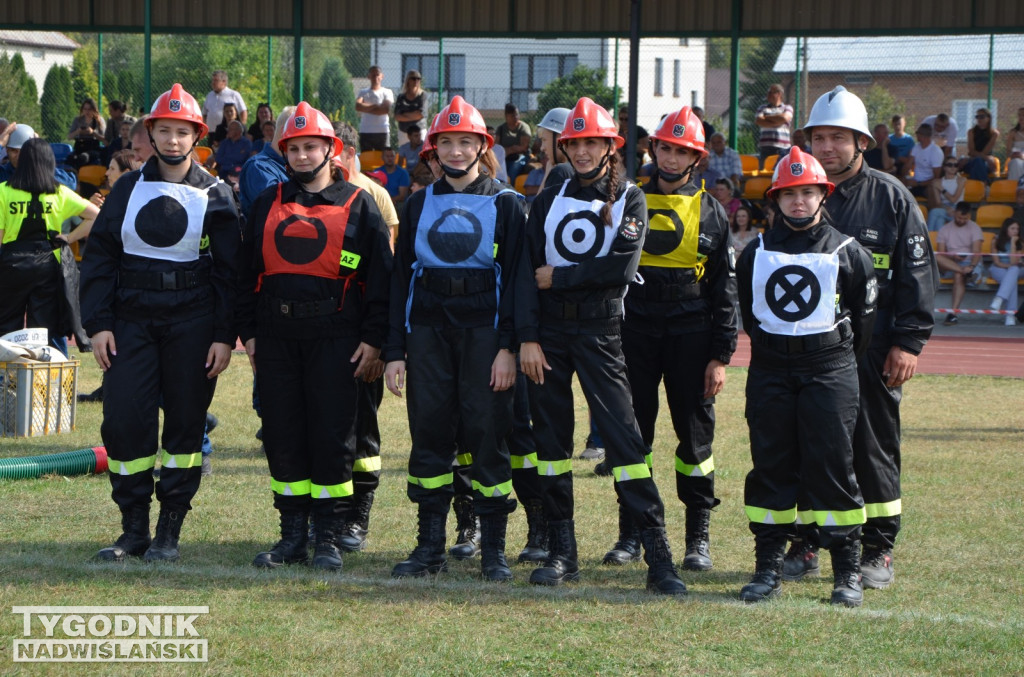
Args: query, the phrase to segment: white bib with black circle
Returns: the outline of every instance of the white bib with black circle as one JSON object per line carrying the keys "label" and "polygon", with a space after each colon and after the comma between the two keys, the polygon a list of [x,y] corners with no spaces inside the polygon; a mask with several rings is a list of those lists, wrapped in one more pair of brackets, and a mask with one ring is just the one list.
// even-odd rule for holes
{"label": "white bib with black circle", "polygon": [[545,253],[547,263],[555,267],[570,266],[593,258],[605,256],[610,249],[623,215],[627,194],[636,187],[629,183],[621,197],[613,204],[611,225],[605,224],[600,214],[606,202],[599,200],[585,201],[564,196],[565,189],[571,179],[567,179],[563,184],[559,193],[553,201],[546,217],[544,226],[546,242]]}
{"label": "white bib with black circle", "polygon": [[133,189],[126,210],[121,233],[125,253],[148,258],[177,262],[188,262],[198,259],[210,187],[202,189],[187,185],[160,181],[145,181],[141,176]]}
{"label": "white bib with black circle", "polygon": [[752,312],[759,322],[762,330],[773,335],[802,336],[824,333],[832,330],[835,326],[836,289],[839,267],[839,251],[855,240],[847,237],[832,253],[813,253],[791,254],[764,249],[763,240],[759,234],[753,269],[753,299]]}

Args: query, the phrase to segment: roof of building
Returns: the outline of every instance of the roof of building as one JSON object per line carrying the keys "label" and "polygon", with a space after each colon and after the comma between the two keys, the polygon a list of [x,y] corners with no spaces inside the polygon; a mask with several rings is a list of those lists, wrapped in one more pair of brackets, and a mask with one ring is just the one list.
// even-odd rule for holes
{"label": "roof of building", "polygon": [[66,50],[73,51],[82,46],[61,32],[51,31],[5,30],[0,30],[0,45],[14,45]]}
{"label": "roof of building", "polygon": [[[967,35],[963,36],[837,37],[806,38],[807,51],[806,68],[809,73],[944,72],[987,72],[989,68],[989,35]],[[1024,51],[1024,35],[994,35],[991,66],[997,71],[1022,71],[1024,66],[1021,56]],[[796,66],[796,38],[787,38],[775,63],[774,72],[793,73]]]}

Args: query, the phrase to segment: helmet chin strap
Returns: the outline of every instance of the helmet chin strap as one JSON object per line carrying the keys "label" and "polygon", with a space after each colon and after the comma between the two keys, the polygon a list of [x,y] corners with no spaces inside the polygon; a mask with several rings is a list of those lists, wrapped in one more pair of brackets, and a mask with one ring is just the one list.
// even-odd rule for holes
{"label": "helmet chin strap", "polygon": [[[661,180],[671,184],[681,181],[689,181],[692,177],[695,168],[699,162],[699,160],[692,163],[681,173],[667,173],[658,166],[658,175]],[[655,157],[655,164],[657,168],[657,161]]]}
{"label": "helmet chin strap", "polygon": [[318,174],[330,160],[329,154],[325,152],[324,160],[315,168],[309,171],[295,171],[289,164],[288,168],[295,179],[303,184],[308,184],[313,182],[316,178]]}
{"label": "helmet chin strap", "polygon": [[172,166],[180,165],[188,159],[198,140],[192,144],[188,152],[180,156],[167,156],[160,152],[156,143],[152,136],[151,132],[147,131],[147,135],[154,150],[155,155],[164,163]]}
{"label": "helmet chin strap", "polygon": [[838,172],[836,172],[836,175],[841,175],[852,170],[858,158],[862,155],[862,151],[858,145],[852,158],[849,164],[844,168]]}
{"label": "helmet chin strap", "polygon": [[450,167],[440,162],[438,157],[438,163],[446,176],[450,178],[458,179],[467,176],[469,172],[479,161],[483,153],[481,151],[476,157],[465,169],[458,169]]}
{"label": "helmet chin strap", "polygon": [[813,214],[807,217],[797,218],[788,216],[780,211],[783,219],[793,230],[802,230],[807,228],[812,225],[819,214],[824,205],[824,196]]}
{"label": "helmet chin strap", "polygon": [[610,155],[606,154],[602,159],[598,166],[586,173],[576,172],[577,176],[581,179],[589,181],[596,178],[607,166],[609,161]]}

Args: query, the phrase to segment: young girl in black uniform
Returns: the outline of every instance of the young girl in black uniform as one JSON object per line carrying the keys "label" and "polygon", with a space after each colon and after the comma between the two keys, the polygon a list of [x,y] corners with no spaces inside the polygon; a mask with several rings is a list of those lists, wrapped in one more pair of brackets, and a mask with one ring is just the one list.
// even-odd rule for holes
{"label": "young girl in black uniform", "polygon": [[[117,561],[144,554],[146,560],[176,561],[181,524],[200,483],[202,442],[217,375],[228,366],[235,339],[233,320],[240,241],[240,220],[230,186],[211,176],[190,158],[193,146],[208,132],[199,107],[193,97],[177,83],[157,99],[145,123],[155,154],[142,169],[123,175],[106,199],[94,226],[82,265],[81,305],[84,327],[92,338],[94,357],[105,373],[102,436],[109,458],[113,500],[121,509],[123,533],[112,546],[99,550],[98,559]],[[154,540],[149,539],[149,508],[154,485],[152,472],[159,450],[162,468],[155,492],[161,506]],[[164,433],[158,447],[158,409],[164,407]]]}
{"label": "young girl in black uniform", "polygon": [[749,424],[753,467],[746,479],[745,503],[751,531],[755,536],[756,570],[751,582],[741,589],[741,599],[752,603],[780,595],[783,558],[788,538],[795,534],[798,497],[811,507],[800,518],[817,523],[821,546],[831,550],[834,578],[831,603],[858,607],[862,601],[860,574],[860,531],[867,515],[854,472],[852,440],[860,403],[856,356],[866,351],[871,338],[877,289],[871,256],[852,238],[842,235],[821,214],[823,202],[834,187],[815,158],[795,147],[777,163],[769,195],[780,211],[773,228],[748,245],[737,264],[737,283],[744,328],[750,336],[752,353],[746,389],[746,416]]}
{"label": "young girl in black uniform", "polygon": [[646,228],[647,208],[643,193],[632,184],[620,181],[613,154],[624,143],[610,114],[588,98],[581,98],[570,114],[558,143],[564,147],[575,172],[573,177],[540,193],[533,203],[527,228],[527,254],[535,279],[521,279],[516,291],[516,331],[521,343],[520,366],[531,382],[529,396],[545,512],[549,526],[549,550],[545,565],[532,571],[530,581],[535,584],[556,585],[579,578],[572,483],[572,439],[574,419],[571,375],[577,374],[602,437],[622,505],[640,529],[648,566],[647,589],[664,594],[685,594],[686,587],[676,574],[664,526],[664,508],[645,458],[647,452],[633,413],[620,336],[624,292],[637,271]]}
{"label": "young girl in black uniform", "polygon": [[239,333],[256,371],[263,417],[263,440],[269,463],[274,504],[280,513],[281,539],[273,548],[256,556],[253,566],[270,568],[307,560],[308,519],[315,514],[313,567],[339,571],[343,563],[337,540],[351,504],[354,489],[352,476],[358,430],[358,379],[375,380],[381,376],[380,347],[386,334],[388,293],[392,260],[388,230],[370,194],[345,181],[329,161],[344,149],[327,116],[302,101],[287,121],[278,143],[290,170],[291,180],[268,188],[254,201],[244,236],[244,269],[239,307]]}
{"label": "young girl in black uniform", "polygon": [[507,515],[514,510],[509,454],[504,440],[511,426],[512,390],[516,375],[513,298],[509,290],[515,285],[525,219],[521,197],[480,172],[479,160],[494,143],[479,112],[457,95],[435,119],[427,136],[445,176],[407,200],[396,246],[396,261],[391,291],[390,332],[385,351],[387,388],[400,397],[408,369],[409,389],[408,411],[412,441],[407,489],[410,500],[418,505],[419,530],[417,544],[409,558],[393,567],[393,577],[420,576],[446,570],[445,523],[454,493],[453,467],[457,444],[472,453],[473,507],[480,521],[482,574],[486,579],[502,581],[512,578],[504,556]]}
{"label": "young girl in black uniform", "polygon": [[[693,169],[706,154],[702,122],[686,106],[666,116],[651,137],[651,150],[657,170],[652,180],[644,186],[650,223],[640,259],[639,280],[629,285],[622,336],[634,410],[644,442],[651,450],[659,406],[659,384],[664,377],[666,396],[676,437],[675,470],[677,497],[686,505],[684,569],[710,570],[709,529],[711,509],[720,503],[714,492],[715,464],[712,449],[715,425],[714,398],[724,387],[726,367],[736,346],[737,318],[734,255],[730,244],[728,219],[720,203],[691,181]],[[603,560],[618,565],[640,557],[639,531],[620,506],[620,539]]]}

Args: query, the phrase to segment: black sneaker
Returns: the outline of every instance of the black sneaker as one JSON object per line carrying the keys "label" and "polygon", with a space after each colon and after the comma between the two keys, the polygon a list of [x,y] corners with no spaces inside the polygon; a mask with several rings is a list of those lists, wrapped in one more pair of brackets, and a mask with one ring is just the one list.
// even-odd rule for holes
{"label": "black sneaker", "polygon": [[958,317],[952,313],[948,313],[944,323],[945,326],[953,326],[958,324]]}
{"label": "black sneaker", "polygon": [[877,589],[884,589],[890,586],[894,579],[893,555],[891,549],[884,549],[864,548],[861,560],[861,566],[862,584],[864,588]]}

